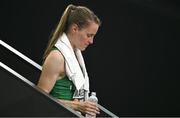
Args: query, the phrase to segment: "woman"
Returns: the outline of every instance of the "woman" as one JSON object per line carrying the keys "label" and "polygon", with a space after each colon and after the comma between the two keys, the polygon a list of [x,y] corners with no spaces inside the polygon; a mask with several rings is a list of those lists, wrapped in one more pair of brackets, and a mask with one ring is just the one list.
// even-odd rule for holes
{"label": "woman", "polygon": [[44,54],[44,62],[40,78],[37,86],[54,97],[59,99],[62,103],[69,106],[75,110],[79,111],[84,114],[88,114],[92,115],[99,114],[99,109],[96,104],[85,100],[87,98],[87,94],[89,90],[89,81],[83,58],[80,51],[84,51],[89,45],[93,43],[93,39],[98,30],[101,23],[98,17],[89,9],[87,7],[81,6],[68,5],[63,14],[56,29],[55,30],[50,40],[46,50]]}

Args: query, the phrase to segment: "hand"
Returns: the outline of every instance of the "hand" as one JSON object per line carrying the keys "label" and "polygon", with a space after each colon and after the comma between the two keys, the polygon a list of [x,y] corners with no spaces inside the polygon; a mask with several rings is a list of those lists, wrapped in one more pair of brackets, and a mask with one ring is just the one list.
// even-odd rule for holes
{"label": "hand", "polygon": [[100,114],[100,112],[98,111],[100,111],[96,104],[97,103],[89,102],[91,101],[86,101],[82,102],[84,101],[79,101],[75,100],[74,102],[78,102],[77,106],[77,110],[83,113],[93,115]]}

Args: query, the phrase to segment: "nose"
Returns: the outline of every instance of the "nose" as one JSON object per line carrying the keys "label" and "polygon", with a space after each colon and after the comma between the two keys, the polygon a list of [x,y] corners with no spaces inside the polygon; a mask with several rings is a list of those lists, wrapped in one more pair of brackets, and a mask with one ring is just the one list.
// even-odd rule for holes
{"label": "nose", "polygon": [[93,44],[93,38],[90,38],[89,40],[89,44]]}

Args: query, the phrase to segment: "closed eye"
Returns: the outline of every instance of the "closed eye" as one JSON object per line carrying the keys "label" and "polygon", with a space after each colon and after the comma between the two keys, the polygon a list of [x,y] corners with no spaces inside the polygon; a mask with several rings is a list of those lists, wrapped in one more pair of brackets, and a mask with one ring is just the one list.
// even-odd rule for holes
{"label": "closed eye", "polygon": [[87,34],[88,39],[89,38],[93,38],[94,36],[94,34]]}

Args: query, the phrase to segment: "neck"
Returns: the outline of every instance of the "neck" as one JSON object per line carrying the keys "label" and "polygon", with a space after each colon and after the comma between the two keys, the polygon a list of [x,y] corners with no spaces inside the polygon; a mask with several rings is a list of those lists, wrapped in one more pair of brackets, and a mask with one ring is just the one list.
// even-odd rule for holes
{"label": "neck", "polygon": [[67,34],[68,40],[69,40],[71,45],[73,49],[74,50],[75,50],[75,46],[73,44],[73,38],[71,34],[67,33],[66,36]]}

